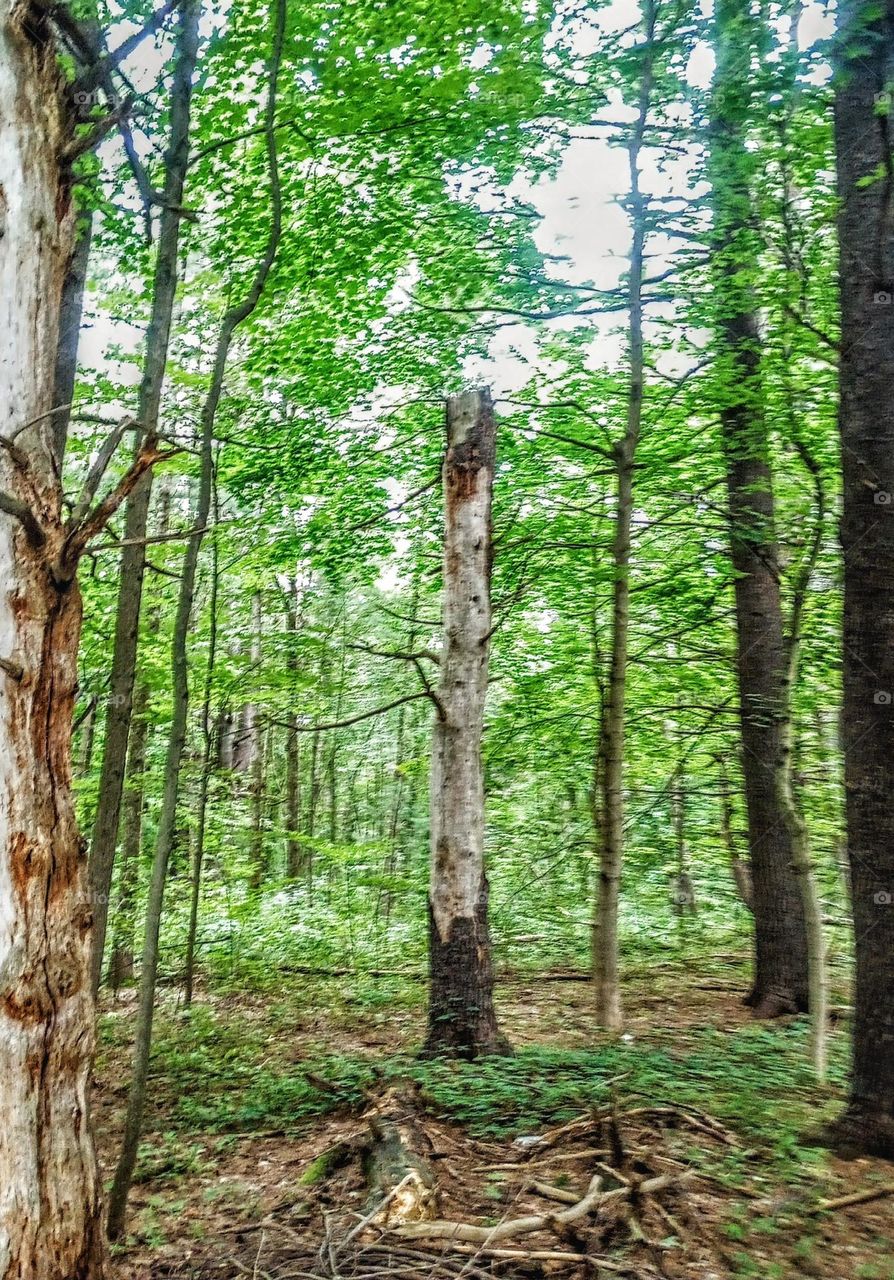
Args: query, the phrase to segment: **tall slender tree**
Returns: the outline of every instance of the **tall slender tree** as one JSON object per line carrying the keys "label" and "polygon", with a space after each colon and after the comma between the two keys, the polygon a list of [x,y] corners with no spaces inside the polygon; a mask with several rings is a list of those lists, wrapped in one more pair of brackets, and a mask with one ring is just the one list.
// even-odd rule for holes
{"label": "tall slender tree", "polygon": [[617,501],[612,549],[613,581],[610,653],[603,697],[597,777],[600,790],[598,886],[593,929],[593,971],[597,1020],[607,1029],[617,1031],[622,1024],[618,954],[618,914],[624,838],[624,770],[630,591],[631,536],[635,458],[642,425],[645,364],[643,322],[643,290],[648,200],[641,186],[641,157],[652,99],[654,44],[658,5],[656,0],[645,0],[642,9],[643,45],[639,77],[637,117],[628,145],[629,191],[627,201],[632,231],[628,287],[628,339],[629,379],[625,430],[613,453],[617,474]]}
{"label": "tall slender tree", "polygon": [[173,706],[165,764],[162,800],[147,906],[132,1076],[122,1147],[110,1195],[108,1222],[109,1238],[119,1238],[124,1228],[127,1200],[136,1161],[145,1103],[152,1035],[160,928],[168,866],[175,840],[181,765],[188,729],[189,687],[188,639],[198,572],[199,557],[212,503],[214,459],[214,425],[223,390],[228,359],[235,332],[257,308],[271,271],[282,235],[282,206],[277,157],[276,124],[277,89],[285,35],[286,0],[276,0],[264,128],[270,188],[271,222],[268,238],[246,295],[226,310],[218,335],[210,383],[201,414],[200,469],[196,507],[181,574],[171,656]]}
{"label": "tall slender tree", "polygon": [[711,100],[710,161],[714,221],[712,255],[717,322],[719,411],[726,465],[737,631],[737,664],[755,932],[754,983],[747,999],[757,1017],[771,1017],[808,1008],[808,955],[804,908],[794,873],[792,809],[780,801],[787,793],[785,728],[789,693],[771,464],[761,376],[761,342],[753,284],[758,251],[750,179],[754,161],[745,144],[751,109],[754,31],[752,14],[733,0],[717,0],[714,20],[716,69]]}
{"label": "tall slender tree", "polygon": [[[132,717],[142,591],[146,560],[146,538],[151,497],[152,474],[148,471],[127,502],[109,696],[107,701],[101,776],[90,854],[90,871],[95,903],[93,974],[94,988],[98,988],[102,969],[110,893],[119,828],[129,733]],[[151,313],[146,339],[137,415],[138,451],[144,442],[154,443],[158,435],[162,396],[178,274],[178,260],[185,180],[189,157],[190,116],[194,76],[198,55],[201,0],[183,0],[179,6],[175,61],[170,100],[170,130],[166,155]]]}

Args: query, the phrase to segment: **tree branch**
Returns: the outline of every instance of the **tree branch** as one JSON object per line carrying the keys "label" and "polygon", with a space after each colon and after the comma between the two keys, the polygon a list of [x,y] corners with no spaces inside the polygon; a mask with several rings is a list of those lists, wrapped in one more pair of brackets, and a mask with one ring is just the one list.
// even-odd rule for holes
{"label": "tree branch", "polygon": [[382,706],[339,721],[304,726],[278,721],[272,722],[285,727],[290,728],[295,732],[302,733],[328,731],[352,726],[365,720],[384,714],[391,710],[414,701],[425,699],[431,700],[436,706],[439,716],[443,719],[445,715],[443,705],[434,693],[430,691],[422,691],[404,696]]}
{"label": "tree branch", "polygon": [[7,514],[19,521],[31,546],[37,549],[41,549],[45,546],[47,539],[46,533],[33,511],[25,502],[8,493],[0,491],[0,512]]}

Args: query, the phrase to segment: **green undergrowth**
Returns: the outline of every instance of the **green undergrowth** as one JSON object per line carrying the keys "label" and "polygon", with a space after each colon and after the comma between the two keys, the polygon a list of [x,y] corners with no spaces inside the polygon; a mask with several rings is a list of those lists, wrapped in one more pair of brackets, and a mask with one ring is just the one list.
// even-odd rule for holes
{"label": "green undergrowth", "polygon": [[[704,1028],[678,1033],[663,1030],[645,1039],[605,1042],[587,1050],[535,1046],[520,1048],[514,1056],[465,1062],[421,1061],[406,1053],[328,1052],[291,1045],[283,1004],[274,1020],[248,1018],[237,1008],[195,1007],[188,1015],[167,1011],[160,1016],[153,1060],[152,1093],[161,1129],[183,1136],[302,1131],[324,1114],[362,1106],[366,1091],[377,1084],[409,1078],[419,1084],[423,1103],[435,1115],[462,1125],[474,1136],[501,1138],[533,1133],[616,1099],[620,1110],[638,1105],[667,1103],[709,1112],[740,1136],[741,1148],[719,1148],[716,1157],[735,1182],[756,1161],[786,1176],[807,1176],[821,1157],[803,1144],[804,1133],[838,1105],[846,1076],[846,1036],[839,1032],[832,1038],[831,1086],[817,1089],[806,1059],[806,1024],[748,1025],[730,1032]],[[121,1020],[104,1026],[104,1056],[125,1047]]]}

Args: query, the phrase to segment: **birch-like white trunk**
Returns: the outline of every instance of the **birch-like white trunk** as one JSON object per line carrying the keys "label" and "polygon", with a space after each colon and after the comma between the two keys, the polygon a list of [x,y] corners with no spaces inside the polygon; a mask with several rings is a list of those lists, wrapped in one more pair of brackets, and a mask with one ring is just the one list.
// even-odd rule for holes
{"label": "birch-like white trunk", "polygon": [[101,1280],[105,1264],[99,1179],[90,1128],[88,1095],[93,1049],[93,1008],[89,972],[92,921],[83,844],[78,836],[70,791],[70,743],[81,607],[73,572],[62,569],[61,491],[54,463],[52,403],[61,287],[72,248],[73,221],[69,188],[58,158],[69,139],[53,39],[38,10],[0,0],[0,433],[16,445],[0,449],[0,861],[0,1279],[11,1280]]}
{"label": "birch-like white trunk", "polygon": [[447,451],[444,467],[445,511],[443,613],[444,636],[437,712],[434,723],[430,797],[431,859],[429,896],[431,979],[427,1052],[469,1057],[508,1050],[499,1034],[492,999],[493,977],[487,917],[488,885],[484,864],[484,795],[481,748],[491,625],[490,590],[492,555],[491,509],[495,450],[495,425],[490,395],[484,391],[469,391],[447,400]]}

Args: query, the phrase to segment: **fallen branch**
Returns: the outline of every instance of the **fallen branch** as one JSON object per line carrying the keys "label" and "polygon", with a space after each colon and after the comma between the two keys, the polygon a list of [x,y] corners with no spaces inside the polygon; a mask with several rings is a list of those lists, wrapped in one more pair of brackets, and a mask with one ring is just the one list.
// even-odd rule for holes
{"label": "fallen branch", "polygon": [[598,1174],[591,1181],[585,1196],[569,1209],[550,1215],[533,1215],[504,1222],[494,1227],[479,1227],[468,1224],[441,1220],[424,1223],[406,1223],[396,1229],[396,1234],[404,1238],[457,1240],[488,1245],[494,1242],[523,1234],[529,1234],[548,1228],[552,1223],[568,1225],[591,1213],[602,1200],[602,1179]]}
{"label": "fallen branch", "polygon": [[601,1191],[602,1179],[598,1174],[591,1181],[586,1195],[569,1209],[550,1215],[533,1215],[505,1222],[493,1227],[480,1227],[465,1223],[439,1220],[425,1223],[408,1223],[396,1228],[395,1233],[403,1238],[455,1240],[488,1245],[497,1241],[550,1228],[554,1224],[561,1226],[568,1225],[600,1209],[605,1205],[613,1204],[632,1196],[653,1195],[672,1186],[682,1186],[699,1175],[690,1170],[678,1176],[665,1174],[605,1192]]}
{"label": "fallen branch", "polygon": [[894,1195],[894,1182],[880,1184],[876,1187],[866,1189],[831,1199],[821,1200],[812,1211],[813,1213],[826,1212],[868,1202],[889,1196]]}
{"label": "fallen branch", "polygon": [[634,1266],[608,1260],[599,1256],[551,1250],[530,1250],[499,1248],[468,1248],[458,1247],[457,1252],[471,1256],[485,1256],[497,1259],[527,1261],[552,1261],[572,1263],[578,1266],[585,1263],[602,1270],[622,1274],[636,1274],[637,1270]]}
{"label": "fallen branch", "polygon": [[607,1149],[582,1148],[578,1151],[557,1154],[534,1161],[516,1161],[477,1166],[475,1172],[516,1171],[525,1176],[533,1169],[551,1165],[560,1161],[564,1162],[585,1158],[599,1158],[611,1154]]}

